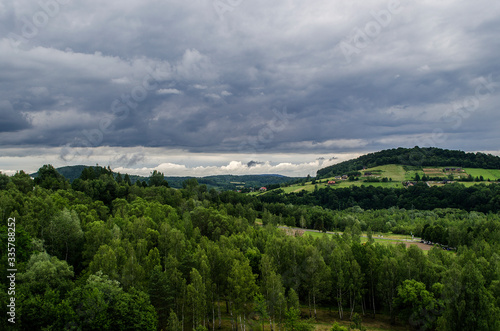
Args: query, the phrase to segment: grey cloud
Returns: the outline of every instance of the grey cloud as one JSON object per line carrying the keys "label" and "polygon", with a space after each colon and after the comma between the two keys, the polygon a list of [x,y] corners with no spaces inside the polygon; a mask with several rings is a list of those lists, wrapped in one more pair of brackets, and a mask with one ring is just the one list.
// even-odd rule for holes
{"label": "grey cloud", "polygon": [[5,132],[14,132],[29,128],[30,124],[20,111],[14,109],[12,105],[9,101],[0,101],[0,133]]}
{"label": "grey cloud", "polygon": [[[500,122],[492,101],[500,87],[466,119],[467,125],[454,128],[441,120],[454,102],[475,94],[477,78],[492,75],[494,81],[500,81],[500,65],[496,59],[500,50],[498,12],[500,5],[486,0],[472,3],[431,3],[405,2],[400,14],[391,16],[391,22],[347,63],[338,45],[375,18],[370,13],[387,9],[388,1],[364,3],[316,0],[305,2],[273,1],[244,1],[220,19],[211,1],[145,1],[71,2],[60,7],[38,34],[16,50],[6,36],[10,33],[22,34],[23,20],[42,10],[38,3],[22,0],[1,10],[0,39],[0,99],[10,103],[14,110],[0,109],[4,115],[1,130],[15,131],[14,136],[2,137],[0,144],[55,146],[139,146],[181,148],[191,152],[239,152],[242,145],[258,152],[287,153],[360,151],[391,147],[400,142],[415,146],[419,137],[441,128],[450,139],[440,142],[447,148],[465,146],[470,149],[494,149]],[[277,104],[285,106],[294,117],[277,127],[272,108]],[[126,108],[127,114],[114,114],[112,106],[116,99]],[[151,89],[134,100],[131,95],[139,92],[145,81]],[[119,159],[119,163],[140,163],[145,160]],[[89,132],[97,133],[95,143],[87,137]],[[110,121],[106,131],[102,129],[103,121]]]}
{"label": "grey cloud", "polygon": [[258,165],[262,165],[266,163],[265,162],[253,161],[253,160],[247,163],[247,167],[250,168],[254,167]]}
{"label": "grey cloud", "polygon": [[127,155],[123,155],[115,159],[112,163],[115,164],[122,165],[126,167],[132,167],[144,161],[146,156],[142,153],[133,153],[135,154]]}

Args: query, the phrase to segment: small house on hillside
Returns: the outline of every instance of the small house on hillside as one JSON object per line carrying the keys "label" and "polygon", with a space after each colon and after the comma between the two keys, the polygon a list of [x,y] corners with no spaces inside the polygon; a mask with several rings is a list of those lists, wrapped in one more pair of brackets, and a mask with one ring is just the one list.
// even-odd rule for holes
{"label": "small house on hillside", "polygon": [[418,182],[407,181],[403,181],[402,183],[405,188],[411,187],[416,185],[417,183]]}
{"label": "small house on hillside", "polygon": [[267,188],[266,187],[262,187],[258,190],[262,192],[268,191],[267,190]]}
{"label": "small house on hillside", "polygon": [[334,185],[337,183],[334,181],[328,181],[328,183],[326,184],[330,185]]}
{"label": "small house on hillside", "polygon": [[347,180],[348,178],[348,176],[347,175],[343,175],[342,178],[342,180]]}

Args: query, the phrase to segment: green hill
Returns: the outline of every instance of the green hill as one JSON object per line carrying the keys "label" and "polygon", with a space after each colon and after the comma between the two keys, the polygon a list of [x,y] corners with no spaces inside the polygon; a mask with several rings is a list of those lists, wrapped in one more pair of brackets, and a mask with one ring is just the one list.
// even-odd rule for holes
{"label": "green hill", "polygon": [[363,170],[365,168],[373,168],[379,166],[394,164],[397,165],[407,166],[407,170],[413,169],[420,170],[424,167],[444,167],[451,166],[463,168],[496,169],[500,169],[500,157],[489,154],[479,153],[467,153],[463,151],[442,149],[433,147],[427,148],[421,148],[417,146],[411,149],[403,148],[390,149],[364,155],[352,160],[345,161],[319,170],[316,178],[319,179],[342,175]]}
{"label": "green hill", "polygon": [[[84,169],[89,168],[93,168],[96,173],[100,173],[101,169],[106,169],[98,165],[96,166],[76,165],[74,166],[67,166],[56,168],[57,172],[59,173],[67,179],[68,179],[71,184],[75,179],[80,178]],[[129,176],[133,185],[137,180],[145,181],[144,180],[148,181],[148,177],[144,177],[135,175],[129,175]],[[29,176],[35,178],[38,176],[38,173],[34,173]],[[114,172],[113,172],[115,177],[119,174]],[[121,174],[124,175],[126,174]]]}
{"label": "green hill", "polygon": [[316,178],[310,180],[306,180],[281,188],[284,193],[315,192],[315,190],[328,187],[333,189],[366,186],[389,188],[402,188],[417,180],[426,182],[427,186],[442,186],[450,183],[459,182],[467,187],[481,183],[496,182],[500,181],[500,157],[482,153],[468,153],[461,151],[455,151],[436,148],[422,148],[416,147],[411,149],[399,148],[372,153],[318,170]]}

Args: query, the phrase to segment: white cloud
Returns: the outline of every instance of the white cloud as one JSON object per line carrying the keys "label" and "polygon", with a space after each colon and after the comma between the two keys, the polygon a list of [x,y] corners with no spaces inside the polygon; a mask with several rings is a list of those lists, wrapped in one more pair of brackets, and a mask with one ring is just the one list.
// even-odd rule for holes
{"label": "white cloud", "polygon": [[290,176],[305,176],[308,174],[314,176],[321,165],[319,161],[315,161],[304,163],[283,163],[273,164],[267,162],[253,166],[249,168],[247,164],[240,161],[231,161],[227,164],[219,166],[200,166],[188,167],[184,165],[171,163],[163,163],[155,167],[138,169],[119,167],[114,170],[124,173],[132,173],[144,176],[148,176],[152,171],[157,170],[164,173],[167,176],[191,176],[200,177],[212,175],[225,175],[229,174],[233,175],[262,174],[278,174]]}
{"label": "white cloud", "polygon": [[184,80],[215,80],[218,76],[217,69],[213,65],[211,59],[207,56],[201,53],[195,49],[187,49],[184,54],[181,61],[177,64],[176,69],[178,76]]}
{"label": "white cloud", "polygon": [[176,94],[182,94],[182,92],[176,89],[172,89],[171,88],[167,89],[159,89],[157,92],[157,94],[161,95]]}
{"label": "white cloud", "polygon": [[208,93],[210,94],[205,94],[206,97],[209,98],[218,100],[222,98],[218,95],[214,93]]}
{"label": "white cloud", "polygon": [[112,82],[116,84],[124,85],[129,84],[131,83],[128,77],[120,77],[122,78],[118,78],[112,79]]}
{"label": "white cloud", "polygon": [[[144,176],[148,176],[154,170],[158,170],[169,176],[194,176],[199,177],[211,175],[226,174],[240,175],[249,174],[277,174],[289,176],[314,176],[318,169],[361,155],[357,153],[331,154],[327,155],[319,154],[262,154],[258,155],[250,154],[191,153],[184,150],[172,150],[161,148],[121,148],[99,147],[90,149],[79,148],[64,150],[60,148],[32,148],[28,149],[20,148],[14,148],[0,149],[0,171],[4,172],[13,173],[17,170],[24,170],[28,172],[35,172],[44,164],[51,164],[57,167],[82,164],[91,165],[99,164],[105,166],[110,166],[114,171]],[[254,161],[251,167],[248,166],[249,161]],[[61,159],[62,152],[65,158]]]}
{"label": "white cloud", "polygon": [[417,69],[419,72],[425,72],[430,70],[430,69],[429,65],[425,65],[420,67]]}

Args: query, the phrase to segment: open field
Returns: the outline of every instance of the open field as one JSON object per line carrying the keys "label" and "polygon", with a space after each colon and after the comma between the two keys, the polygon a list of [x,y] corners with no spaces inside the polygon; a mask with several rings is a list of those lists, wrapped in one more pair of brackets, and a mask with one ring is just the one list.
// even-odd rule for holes
{"label": "open field", "polygon": [[424,174],[424,172],[422,171],[418,171],[410,170],[412,171],[408,171],[405,173],[405,177],[404,180],[409,181],[414,180],[414,179],[417,173],[421,178]]}
{"label": "open field", "polygon": [[[482,183],[483,184],[488,185],[492,184],[496,184],[496,182],[492,182],[485,181],[481,182],[458,182],[462,185],[466,187],[471,187]],[[441,186],[439,187],[445,186],[445,184],[439,183],[430,183],[431,186]]]}
{"label": "open field", "polygon": [[486,180],[490,179],[491,180],[496,180],[500,178],[500,170],[492,169],[487,169],[469,168],[465,168],[466,172],[475,178],[475,177],[479,177],[482,176]]}
{"label": "open field", "polygon": [[403,186],[400,181],[395,181],[383,183],[384,182],[365,182],[361,179],[357,181],[351,181],[353,182],[346,180],[342,181],[338,184],[333,185],[332,187],[337,188],[342,188],[354,186],[363,186],[386,187],[403,187]]}
{"label": "open field", "polygon": [[[384,245],[395,245],[403,243],[405,244],[407,248],[413,245],[417,246],[419,248],[426,254],[435,246],[431,245],[420,243],[420,238],[415,238],[414,241],[407,241],[409,236],[389,234],[384,234],[383,238],[373,235],[374,242]],[[323,233],[311,230],[304,232],[304,235],[308,235],[317,238],[327,235],[328,236],[334,235],[334,233]],[[366,233],[363,233],[361,239],[361,243],[368,242],[368,237],[367,239]],[[341,232],[337,232],[337,234],[341,235]]]}
{"label": "open field", "polygon": [[368,169],[363,171],[364,172],[376,172],[380,171],[380,176],[383,177],[392,178],[394,182],[395,181],[400,181],[404,180],[405,176],[405,171],[403,167],[404,166],[396,165],[386,165],[384,166],[380,166]]}
{"label": "open field", "polygon": [[[404,243],[408,247],[411,245],[415,245],[425,251],[429,251],[433,246],[424,244],[419,242],[420,238],[415,237],[413,242],[410,235],[403,235],[388,233],[375,233],[371,236],[375,242],[383,244],[395,244]],[[295,229],[304,231],[304,235],[308,235],[314,238],[319,238],[325,236],[342,235],[342,232],[320,232],[316,230],[306,229]],[[361,242],[367,242],[368,240],[366,233],[362,233]],[[289,228],[284,226],[280,228],[286,229]]]}

